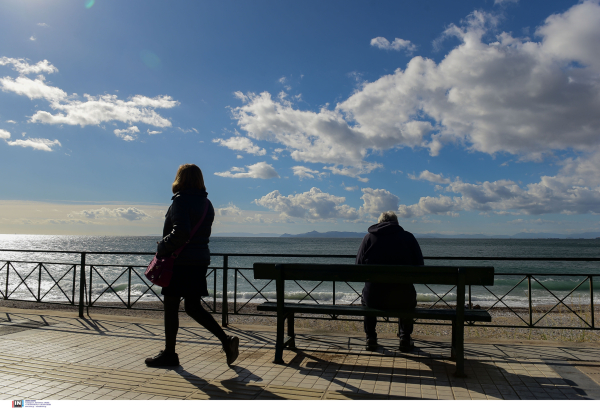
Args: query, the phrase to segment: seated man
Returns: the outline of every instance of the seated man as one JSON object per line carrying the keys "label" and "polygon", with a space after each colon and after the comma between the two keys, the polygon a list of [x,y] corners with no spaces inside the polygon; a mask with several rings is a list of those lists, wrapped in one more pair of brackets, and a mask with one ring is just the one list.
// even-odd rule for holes
{"label": "seated man", "polygon": [[[390,210],[381,214],[378,220],[378,224],[373,225],[368,228],[368,233],[363,239],[356,258],[356,264],[403,265],[425,265],[420,247],[416,239],[411,233],[404,230],[399,224],[396,214]],[[413,284],[388,284],[366,282],[362,292],[362,304],[366,306],[381,309],[395,309],[399,308],[414,309],[416,305],[416,292]],[[413,319],[399,319],[400,351],[409,351],[415,346],[410,337],[413,331]],[[367,350],[373,350],[377,348],[377,335],[376,331],[377,317],[364,317],[364,329],[367,337],[366,346]]]}

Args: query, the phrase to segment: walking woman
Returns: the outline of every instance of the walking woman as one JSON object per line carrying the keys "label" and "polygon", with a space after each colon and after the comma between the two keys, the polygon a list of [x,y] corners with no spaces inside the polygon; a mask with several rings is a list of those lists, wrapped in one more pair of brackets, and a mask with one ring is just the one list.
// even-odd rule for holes
{"label": "walking woman", "polygon": [[[179,167],[172,188],[173,195],[171,205],[167,212],[163,230],[163,239],[158,242],[157,256],[162,257],[169,256],[189,240],[189,242],[176,259],[171,281],[161,292],[164,298],[165,349],[156,356],[145,360],[146,365],[152,367],[175,366],[179,365],[178,355],[175,351],[176,339],[179,326],[179,307],[181,298],[184,298],[184,305],[186,313],[220,340],[226,355],[228,365],[232,364],[238,356],[239,338],[227,335],[212,316],[201,306],[201,297],[208,296],[206,276],[211,254],[208,245],[215,213],[212,204],[208,199],[202,173],[199,167],[193,164],[184,164]],[[200,221],[205,212],[205,217],[194,236],[190,236],[193,229]]]}

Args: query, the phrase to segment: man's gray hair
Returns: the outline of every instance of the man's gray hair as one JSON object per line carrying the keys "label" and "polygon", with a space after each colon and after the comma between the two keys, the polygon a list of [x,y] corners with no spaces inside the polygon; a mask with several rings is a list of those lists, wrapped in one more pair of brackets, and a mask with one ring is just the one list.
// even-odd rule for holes
{"label": "man's gray hair", "polygon": [[381,214],[378,219],[378,223],[387,222],[391,222],[395,221],[396,223],[398,220],[397,215],[392,211],[386,211]]}

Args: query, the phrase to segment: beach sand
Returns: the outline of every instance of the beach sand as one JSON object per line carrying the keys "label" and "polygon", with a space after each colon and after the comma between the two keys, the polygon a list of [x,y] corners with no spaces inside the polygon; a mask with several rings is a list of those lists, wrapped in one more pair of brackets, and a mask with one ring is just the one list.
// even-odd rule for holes
{"label": "beach sand", "polygon": [[[492,324],[478,323],[477,327],[465,326],[465,338],[543,340],[567,342],[600,342],[600,330],[582,330],[586,325],[584,321],[591,325],[591,315],[589,306],[569,306],[578,313],[580,318],[563,306],[557,307],[545,316],[550,307],[534,307],[533,322],[540,326],[551,327],[547,329],[531,329],[526,327],[529,317],[527,308],[516,308],[511,311],[507,308],[494,308],[491,312]],[[90,312],[97,314],[118,315],[157,319],[163,319],[162,302],[143,302],[133,306],[156,310],[126,309],[123,304],[109,303],[101,303],[102,307],[91,307]],[[307,318],[298,318],[295,322],[296,328],[306,328],[344,332],[363,332],[363,323],[361,318],[354,318],[350,321],[340,320],[331,320],[330,316],[320,316],[325,319],[318,319],[312,315]],[[232,314],[235,305],[229,302],[229,323],[234,324],[274,326],[276,321],[272,314],[255,310],[258,304],[252,303],[244,305],[238,302],[239,314]],[[0,299],[0,307],[22,309],[70,311],[74,313],[78,312],[78,306]],[[451,333],[451,326],[447,325],[420,324],[416,323],[413,336],[437,336],[448,337]],[[380,321],[377,327],[378,333],[397,333],[397,322],[388,323]],[[213,317],[221,324],[221,303],[217,302],[217,313]],[[524,326],[519,328],[497,327],[490,327],[490,325],[505,325]],[[182,312],[180,319],[186,321],[192,319]],[[595,317],[600,315],[600,308],[596,308]],[[208,308],[212,308],[212,302],[208,302]],[[565,330],[557,327],[570,327]],[[251,316],[241,314],[252,314]]]}

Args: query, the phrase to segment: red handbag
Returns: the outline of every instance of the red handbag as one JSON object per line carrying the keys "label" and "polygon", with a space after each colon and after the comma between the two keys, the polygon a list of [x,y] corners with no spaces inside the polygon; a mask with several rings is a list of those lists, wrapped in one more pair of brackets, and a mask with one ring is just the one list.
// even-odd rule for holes
{"label": "red handbag", "polygon": [[167,287],[171,280],[175,260],[189,242],[201,225],[206,215],[208,207],[208,199],[206,203],[202,217],[198,223],[191,232],[190,237],[186,243],[167,257],[158,257],[156,254],[148,266],[145,272],[145,276],[149,281],[158,286]]}

